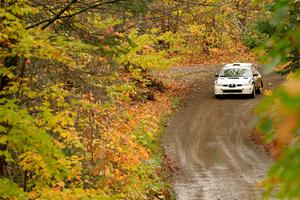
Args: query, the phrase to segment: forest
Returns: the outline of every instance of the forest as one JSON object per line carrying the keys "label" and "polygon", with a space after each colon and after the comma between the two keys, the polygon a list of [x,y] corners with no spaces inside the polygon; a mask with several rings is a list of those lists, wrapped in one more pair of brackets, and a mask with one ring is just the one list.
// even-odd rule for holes
{"label": "forest", "polygon": [[167,84],[153,75],[152,70],[164,70],[175,65],[192,64],[222,63],[249,56],[264,64],[267,71],[275,70],[279,73],[287,75],[286,81],[275,90],[267,93],[257,108],[257,127],[263,133],[265,142],[274,144],[273,153],[277,160],[260,187],[264,189],[264,198],[275,195],[280,199],[296,199],[300,197],[300,69],[300,1],[294,0],[89,0],[0,0],[0,199],[173,199],[170,181],[170,174],[160,141],[168,119],[177,107],[176,84]]}

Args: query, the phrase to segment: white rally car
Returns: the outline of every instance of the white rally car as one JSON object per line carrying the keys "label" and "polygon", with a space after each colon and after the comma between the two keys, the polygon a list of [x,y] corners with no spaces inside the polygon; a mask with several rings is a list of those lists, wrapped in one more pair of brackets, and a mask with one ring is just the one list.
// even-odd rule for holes
{"label": "white rally car", "polygon": [[253,98],[258,94],[262,93],[263,83],[261,75],[256,69],[254,65],[250,63],[232,63],[224,66],[219,74],[215,74],[216,78],[214,88],[214,93],[216,98],[217,98],[223,95],[232,94],[243,94],[248,95]]}

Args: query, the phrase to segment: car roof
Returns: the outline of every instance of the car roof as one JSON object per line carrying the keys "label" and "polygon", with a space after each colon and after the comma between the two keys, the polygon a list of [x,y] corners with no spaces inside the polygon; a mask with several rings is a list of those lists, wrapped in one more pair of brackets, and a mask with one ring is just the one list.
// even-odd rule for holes
{"label": "car roof", "polygon": [[238,68],[242,67],[246,67],[249,68],[254,64],[250,63],[228,63],[230,64],[226,64],[223,68],[231,68],[240,67]]}

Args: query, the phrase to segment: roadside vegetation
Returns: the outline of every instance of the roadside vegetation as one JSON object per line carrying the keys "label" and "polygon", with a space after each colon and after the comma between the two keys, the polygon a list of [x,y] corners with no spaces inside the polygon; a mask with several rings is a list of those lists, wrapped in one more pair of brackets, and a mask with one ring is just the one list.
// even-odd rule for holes
{"label": "roadside vegetation", "polygon": [[279,66],[276,70],[287,75],[286,81],[282,84],[273,92],[268,92],[267,96],[260,104],[257,109],[258,114],[260,119],[258,124],[260,129],[265,135],[265,143],[272,143],[271,151],[273,155],[277,160],[275,164],[269,171],[268,177],[262,185],[265,189],[265,198],[274,197],[281,199],[298,199],[300,196],[300,156],[299,141],[300,119],[299,110],[300,112],[300,32],[300,1],[282,0],[275,3],[270,7],[271,15],[264,22],[266,30],[258,29],[259,33],[267,34],[268,38],[263,46],[269,53],[271,57],[271,61],[268,67],[269,70]]}
{"label": "roadside vegetation", "polygon": [[[278,144],[275,149],[281,152],[280,160],[272,170],[265,186],[270,190],[275,183],[283,187],[279,193],[280,197],[293,198],[300,195],[298,166],[300,159],[297,155],[298,150],[299,114],[299,34],[299,3],[295,1],[249,1],[234,0],[226,1],[217,0],[203,1],[167,0],[140,1],[136,0],[57,0],[51,1],[31,0],[0,0],[0,199],[171,199],[172,195],[168,179],[169,175],[159,141],[166,115],[180,106],[180,96],[187,91],[179,82],[167,82],[156,77],[150,72],[183,63],[203,64],[253,60],[267,51],[273,56],[272,67],[282,62],[288,63],[286,73],[292,72],[287,83],[271,95],[260,105],[262,130],[267,133],[269,141],[276,140]],[[265,48],[250,54],[249,49],[257,47],[265,44]],[[273,112],[266,114],[271,104]]]}

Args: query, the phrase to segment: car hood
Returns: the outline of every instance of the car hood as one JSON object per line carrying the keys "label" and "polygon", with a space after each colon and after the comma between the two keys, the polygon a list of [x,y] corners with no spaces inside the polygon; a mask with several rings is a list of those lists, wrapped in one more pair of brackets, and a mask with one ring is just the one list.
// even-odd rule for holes
{"label": "car hood", "polygon": [[251,77],[247,77],[231,78],[223,77],[219,77],[217,80],[217,84],[248,84],[251,79],[252,81]]}

